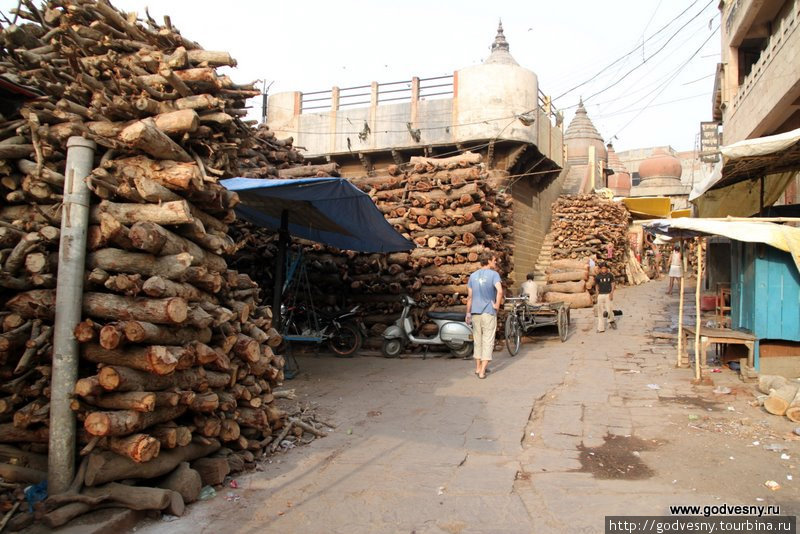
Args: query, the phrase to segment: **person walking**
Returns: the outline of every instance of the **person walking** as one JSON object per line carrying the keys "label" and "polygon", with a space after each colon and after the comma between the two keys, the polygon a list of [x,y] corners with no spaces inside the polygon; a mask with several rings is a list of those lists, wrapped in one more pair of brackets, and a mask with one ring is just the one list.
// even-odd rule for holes
{"label": "person walking", "polygon": [[672,295],[673,286],[676,281],[679,281],[682,276],[682,258],[679,245],[675,245],[670,257],[670,266],[668,275],[669,277],[669,286],[666,295]]}
{"label": "person walking", "polygon": [[599,272],[595,277],[595,284],[597,296],[597,332],[605,332],[606,318],[611,328],[616,329],[617,327],[611,303],[613,300],[613,295],[615,287],[614,276],[609,270],[606,263],[599,263]]}
{"label": "person walking", "polygon": [[475,372],[480,379],[485,379],[488,365],[492,359],[497,325],[497,313],[503,301],[503,291],[500,276],[497,271],[498,257],[493,254],[484,254],[480,260],[481,268],[471,274],[468,281],[466,322],[473,325],[473,358],[476,364]]}

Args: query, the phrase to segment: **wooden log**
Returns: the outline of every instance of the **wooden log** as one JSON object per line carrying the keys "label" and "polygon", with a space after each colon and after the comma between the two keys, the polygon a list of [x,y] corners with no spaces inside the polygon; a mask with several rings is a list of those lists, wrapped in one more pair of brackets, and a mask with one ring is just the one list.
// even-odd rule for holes
{"label": "wooden log", "polygon": [[0,463],[0,478],[9,483],[29,483],[36,484],[47,479],[47,472],[22,466]]}
{"label": "wooden log", "polygon": [[108,441],[108,449],[118,454],[129,458],[135,462],[140,463],[150,461],[160,453],[160,442],[154,437],[144,434],[139,433],[128,436],[120,437],[111,437]]}
{"label": "wooden log", "polygon": [[591,295],[587,292],[581,293],[570,293],[548,292],[543,295],[544,302],[564,302],[570,305],[572,309],[592,307],[593,303]]}
{"label": "wooden log", "polygon": [[138,412],[130,410],[95,412],[88,414],[84,422],[84,427],[89,434],[95,436],[124,436],[139,431],[156,424],[173,420],[183,414],[187,410],[186,406],[160,408],[152,412]]}
{"label": "wooden log", "polygon": [[776,389],[772,389],[764,403],[764,408],[770,413],[774,415],[785,415],[787,410],[797,395],[798,391],[798,386],[795,384],[787,384]]}
{"label": "wooden log", "polygon": [[145,221],[162,225],[174,225],[190,223],[193,219],[191,211],[186,201],[182,200],[171,201],[158,204],[116,203],[104,200],[90,210],[90,222],[100,223],[100,214],[107,213],[123,224],[133,224],[140,221]]}
{"label": "wooden log", "polygon": [[228,52],[220,51],[211,51],[200,49],[196,49],[194,50],[188,50],[187,53],[189,62],[193,65],[200,65],[212,67],[220,67],[225,66],[234,67],[238,66],[236,60],[232,58]]}
{"label": "wooden log", "polygon": [[179,328],[172,328],[158,325],[142,321],[126,321],[124,324],[124,333],[127,340],[134,343],[148,343],[168,345],[181,345],[196,341],[207,343],[211,340],[212,332],[209,328],[198,329],[185,327]]}
{"label": "wooden log", "polygon": [[584,281],[588,279],[588,271],[583,270],[579,271],[574,271],[554,273],[547,275],[547,282],[565,282]]}
{"label": "wooden log", "polygon": [[230,472],[230,467],[226,458],[209,458],[207,457],[198,459],[191,463],[191,468],[198,472],[200,476],[203,485],[216,485],[221,484]]}
{"label": "wooden log", "polygon": [[582,293],[586,291],[586,281],[580,281],[578,282],[564,282],[548,284],[544,287],[544,292],[578,293]]}
{"label": "wooden log", "polygon": [[107,365],[123,365],[131,368],[148,372],[158,375],[168,375],[175,371],[181,358],[188,349],[178,346],[160,346],[156,345],[147,347],[133,346],[122,349],[109,350],[94,344],[84,344],[81,348],[81,356],[85,359],[95,363]]}
{"label": "wooden log", "polygon": [[192,241],[177,235],[164,228],[158,224],[150,222],[138,222],[131,227],[129,236],[134,247],[149,253],[159,256],[176,255],[182,253],[188,253],[193,257],[192,265],[204,265],[212,272],[223,272],[227,270],[227,264],[222,257],[204,250]]}
{"label": "wooden log", "polygon": [[199,473],[195,470],[191,468],[188,462],[183,462],[159,484],[159,487],[177,492],[181,495],[185,503],[188,504],[195,502],[199,497],[202,486],[202,481]]}
{"label": "wooden log", "polygon": [[189,302],[197,302],[203,300],[212,301],[216,300],[211,295],[198,289],[192,285],[187,283],[177,282],[158,276],[154,276],[147,279],[141,287],[146,295],[154,298],[177,297],[183,298]]}
{"label": "wooden log", "polygon": [[182,462],[189,461],[206,456],[220,449],[220,443],[210,438],[207,444],[192,443],[184,447],[163,451],[156,458],[143,464],[139,464],[131,460],[109,452],[98,452],[90,455],[85,477],[85,484],[90,487],[107,482],[132,478],[152,478],[163,475],[171,471]]}
{"label": "wooden log", "polygon": [[125,143],[131,147],[146,153],[154,158],[162,160],[172,160],[180,162],[190,162],[194,160],[191,157],[184,149],[156,127],[154,119],[144,119],[133,124],[125,128],[118,136],[119,140]]}
{"label": "wooden log", "polygon": [[95,318],[115,320],[128,320],[143,321],[158,324],[181,324],[188,318],[188,304],[184,299],[177,297],[162,299],[153,299],[137,297],[127,297],[105,293],[87,292],[84,295],[83,310],[85,314]]}
{"label": "wooden log", "polygon": [[[125,338],[124,335],[124,322],[114,322],[106,325],[100,330],[99,339],[99,343],[104,349],[111,350],[115,349],[120,346]],[[93,337],[85,341],[83,342],[93,341]]]}
{"label": "wooden log", "polygon": [[186,109],[188,110],[179,110],[160,114],[154,117],[155,126],[161,131],[169,135],[182,135],[185,133],[190,133],[196,131],[199,125],[199,118],[197,114],[194,110]]}
{"label": "wooden log", "polygon": [[149,254],[129,252],[117,249],[107,248],[90,253],[87,257],[87,268],[92,269],[99,269],[109,272],[118,272],[134,274],[140,274],[144,276],[160,276],[173,280],[184,276],[187,268],[191,265],[192,257],[186,253],[170,256],[156,257]]}
{"label": "wooden log", "polygon": [[[116,391],[120,392],[131,391],[161,391],[172,388],[187,389],[201,389],[208,386],[210,373],[201,368],[194,368],[183,371],[177,371],[170,375],[160,376],[122,366],[108,365],[99,370],[97,376],[100,385],[107,391]],[[212,375],[212,379],[217,377]]]}
{"label": "wooden log", "polygon": [[767,395],[774,389],[778,389],[788,384],[788,380],[782,376],[761,374],[758,378],[758,388],[760,392]]}
{"label": "wooden log", "polygon": [[188,163],[164,160],[157,161],[143,156],[134,156],[113,161],[113,166],[118,176],[133,180],[140,178],[151,180],[173,191],[187,191],[191,189],[199,190],[203,188],[203,179],[200,170],[194,162]]}
{"label": "wooden log", "polygon": [[105,409],[118,410],[130,410],[142,412],[151,412],[155,410],[157,394],[153,392],[136,391],[136,392],[113,393],[101,395],[88,400],[89,404]]}
{"label": "wooden log", "polygon": [[100,395],[104,390],[100,384],[97,375],[93,376],[81,378],[77,380],[74,390],[75,395],[83,397],[94,397]]}
{"label": "wooden log", "polygon": [[562,259],[552,260],[552,261],[549,267],[555,272],[556,270],[565,271],[572,271],[583,270],[588,268],[588,262],[584,260]]}
{"label": "wooden log", "polygon": [[38,428],[33,430],[16,428],[12,423],[2,423],[0,426],[0,443],[47,443],[49,433],[47,427]]}
{"label": "wooden log", "polygon": [[785,415],[792,421],[796,423],[800,421],[800,388],[798,391],[786,410]]}
{"label": "wooden log", "polygon": [[47,455],[41,454],[20,449],[16,447],[8,445],[0,445],[0,461],[5,463],[33,469],[46,472],[48,468],[48,462]]}
{"label": "wooden log", "polygon": [[111,483],[96,487],[88,487],[83,489],[82,493],[88,496],[93,497],[108,496],[107,500],[112,502],[117,505],[134,510],[163,510],[169,505],[171,497],[169,490],[145,486],[132,486],[127,484]]}
{"label": "wooden log", "polygon": [[292,167],[278,170],[278,177],[284,179],[288,178],[315,177],[320,175],[327,176],[339,176],[339,165],[333,161],[332,163],[312,165],[305,165]]}

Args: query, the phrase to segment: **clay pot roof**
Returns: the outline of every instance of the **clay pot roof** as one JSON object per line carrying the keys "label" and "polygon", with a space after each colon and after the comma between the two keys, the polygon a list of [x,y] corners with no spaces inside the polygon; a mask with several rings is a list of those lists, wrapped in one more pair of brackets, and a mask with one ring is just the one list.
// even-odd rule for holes
{"label": "clay pot roof", "polygon": [[642,179],[661,177],[680,179],[682,172],[682,168],[680,160],[667,152],[662,148],[658,148],[653,151],[651,156],[640,164],[638,172]]}
{"label": "clay pot roof", "polygon": [[574,117],[570,123],[564,135],[564,141],[576,139],[589,139],[598,140],[602,143],[603,139],[589,118],[585,108],[581,99]]}
{"label": "clay pot roof", "polygon": [[484,64],[497,64],[518,65],[518,64],[509,51],[509,45],[503,32],[502,22],[499,22],[496,36],[491,48],[491,53],[488,58],[484,61]]}

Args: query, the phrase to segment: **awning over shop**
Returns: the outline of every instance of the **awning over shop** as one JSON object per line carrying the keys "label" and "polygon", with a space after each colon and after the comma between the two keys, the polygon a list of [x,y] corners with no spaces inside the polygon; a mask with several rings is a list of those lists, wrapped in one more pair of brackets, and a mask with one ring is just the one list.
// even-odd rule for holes
{"label": "awning over shop", "polygon": [[649,222],[644,224],[645,228],[652,233],[682,238],[717,235],[744,242],[763,243],[791,254],[798,270],[800,273],[800,228],[777,224],[771,222],[755,221],[722,220],[689,218],[663,219]]}
{"label": "awning over shop", "polygon": [[720,148],[721,160],[707,179],[695,185],[690,194],[689,200],[696,205],[700,217],[740,216],[745,217],[758,213],[762,205],[769,206],[775,202],[800,170],[800,128],[783,134],[745,140]]}
{"label": "awning over shop", "polygon": [[342,249],[364,252],[391,252],[414,249],[415,244],[401,236],[384,218],[370,197],[343,178],[274,179],[234,178],[220,181],[224,187],[239,194],[242,203],[236,209],[237,215],[259,226],[280,230],[282,214],[287,211],[289,233],[297,237],[322,243]]}
{"label": "awning over shop", "polygon": [[666,217],[670,217],[671,207],[671,199],[667,197],[628,197],[621,200],[634,218],[643,218],[648,219]]}

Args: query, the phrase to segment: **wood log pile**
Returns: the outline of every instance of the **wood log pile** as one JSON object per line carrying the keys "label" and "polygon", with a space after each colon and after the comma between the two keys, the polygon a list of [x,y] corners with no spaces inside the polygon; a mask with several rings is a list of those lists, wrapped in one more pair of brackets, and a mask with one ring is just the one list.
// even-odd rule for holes
{"label": "wood log pile", "polygon": [[[99,144],[94,169],[87,182],[93,191],[82,321],[74,332],[81,345],[82,365],[72,404],[82,429],[79,438],[86,460],[69,496],[51,501],[38,514],[49,527],[60,524],[107,501],[126,502],[115,480],[164,476],[182,463],[215,453],[236,470],[250,464],[289,425],[285,414],[276,404],[274,387],[282,382],[283,358],[272,351],[282,340],[272,326],[270,309],[260,306],[260,288],[249,276],[230,269],[224,256],[237,248],[227,233],[239,198],[219,185],[218,179],[234,176],[274,177],[303,160],[288,140],[280,141],[266,128],[255,129],[244,120],[246,99],[260,94],[252,84],[236,85],[216,68],[237,64],[226,52],[208,51],[182,36],[166,17],[162,26],[148,16],[144,24],[105,1],[71,0],[50,1],[40,6],[26,0],[13,13],[17,23],[3,27],[0,74],[45,95],[0,117],[0,287],[0,444],[0,463],[1,491],[0,512],[9,510],[20,497],[14,486],[41,480],[48,438],[50,368],[62,198],[67,138],[82,135]],[[175,494],[160,492],[139,499],[157,509],[180,510]],[[102,484],[102,491],[79,490]],[[15,526],[31,519],[25,513]]]}
{"label": "wood log pile", "polygon": [[[355,254],[295,240],[294,247],[304,247],[312,283],[326,288],[320,299],[330,305],[362,304],[366,323],[375,339],[400,315],[400,294],[407,294],[436,310],[463,311],[467,292],[466,286],[469,275],[479,267],[479,255],[484,252],[497,252],[501,259],[501,269],[509,270],[513,251],[512,199],[510,193],[498,191],[499,178],[486,171],[479,154],[469,153],[442,159],[413,157],[407,165],[393,165],[370,176],[351,178],[352,183],[370,195],[387,220],[399,232],[416,243],[420,247],[408,253],[378,254]],[[274,234],[244,225],[236,225],[234,237],[242,246],[234,266],[257,280],[272,279],[263,259],[275,255]]]}
{"label": "wood log pile", "polygon": [[623,204],[604,199],[598,195],[561,195],[552,207],[553,259],[570,259],[575,260],[587,258],[595,254],[598,262],[606,262],[618,283],[624,283],[626,279],[626,251],[628,247],[627,234],[631,219],[630,214]]}
{"label": "wood log pile", "polygon": [[758,381],[758,388],[760,392],[768,396],[764,402],[764,408],[771,414],[781,416],[785,416],[793,422],[796,423],[800,422],[800,385],[795,381],[790,381],[781,376],[769,375],[760,375]]}
{"label": "wood log pile", "polygon": [[552,261],[546,272],[547,278],[547,284],[542,288],[544,302],[567,302],[572,309],[590,307],[594,304],[591,291],[594,285],[594,274],[589,267],[588,258],[583,259],[560,259]]}

